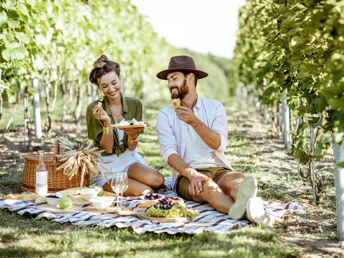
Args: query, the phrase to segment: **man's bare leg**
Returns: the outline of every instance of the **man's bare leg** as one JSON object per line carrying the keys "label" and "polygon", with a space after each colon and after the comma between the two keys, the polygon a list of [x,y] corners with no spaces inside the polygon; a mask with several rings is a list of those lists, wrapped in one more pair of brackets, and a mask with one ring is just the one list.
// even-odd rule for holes
{"label": "man's bare leg", "polygon": [[238,191],[240,184],[245,178],[245,176],[243,173],[239,172],[233,172],[221,176],[219,180],[216,182],[224,193],[229,196],[235,201],[237,199]]}
{"label": "man's bare leg", "polygon": [[191,194],[192,192],[191,185],[188,186],[188,190],[192,197],[193,197],[194,201],[202,203],[202,202],[206,202],[216,210],[222,213],[223,213],[227,214],[229,209],[233,204],[234,202],[232,198],[223,192],[219,186],[211,179],[208,180],[203,183],[203,191],[200,193],[196,193],[195,195]]}

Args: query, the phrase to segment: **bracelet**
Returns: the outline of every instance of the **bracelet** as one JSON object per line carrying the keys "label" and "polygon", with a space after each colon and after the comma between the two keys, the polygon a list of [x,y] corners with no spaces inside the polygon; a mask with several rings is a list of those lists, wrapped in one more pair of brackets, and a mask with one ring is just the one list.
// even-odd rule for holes
{"label": "bracelet", "polygon": [[128,138],[128,141],[132,142],[137,140],[137,136],[136,138]]}
{"label": "bracelet", "polygon": [[103,127],[103,134],[110,134],[111,130],[111,127]]}

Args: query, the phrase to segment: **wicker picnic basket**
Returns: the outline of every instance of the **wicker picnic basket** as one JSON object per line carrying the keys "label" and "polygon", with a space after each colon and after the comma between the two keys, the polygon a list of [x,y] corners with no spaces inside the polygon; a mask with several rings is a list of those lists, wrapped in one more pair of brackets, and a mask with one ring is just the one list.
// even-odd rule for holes
{"label": "wicker picnic basket", "polygon": [[[44,162],[47,167],[48,173],[48,192],[53,193],[70,188],[76,187],[80,187],[81,177],[81,170],[79,167],[79,173],[69,180],[68,176],[64,175],[62,170],[56,170],[57,167],[61,166],[64,162],[59,161],[56,154],[59,154],[59,142],[56,140],[53,154],[44,154]],[[36,178],[35,169],[39,162],[39,154],[29,154],[25,156],[25,165],[23,170],[22,179],[22,190],[24,191],[35,192]],[[83,186],[89,186],[90,182],[90,177],[87,173],[84,178]]]}

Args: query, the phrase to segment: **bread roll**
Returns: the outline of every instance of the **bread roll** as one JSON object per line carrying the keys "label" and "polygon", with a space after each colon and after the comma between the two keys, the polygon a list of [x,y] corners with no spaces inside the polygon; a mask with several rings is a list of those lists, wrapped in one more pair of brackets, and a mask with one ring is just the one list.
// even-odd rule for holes
{"label": "bread roll", "polygon": [[173,99],[172,102],[171,106],[173,106],[171,107],[175,109],[180,106],[181,102],[179,98],[175,99]]}

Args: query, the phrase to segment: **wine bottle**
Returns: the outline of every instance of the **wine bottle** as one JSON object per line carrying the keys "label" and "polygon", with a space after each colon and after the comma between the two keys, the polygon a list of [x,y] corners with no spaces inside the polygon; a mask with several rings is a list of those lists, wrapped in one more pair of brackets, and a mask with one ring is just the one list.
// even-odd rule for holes
{"label": "wine bottle", "polygon": [[46,166],[44,162],[44,153],[43,151],[39,151],[39,163],[36,168],[36,193],[44,196],[47,195],[48,191],[48,171]]}

